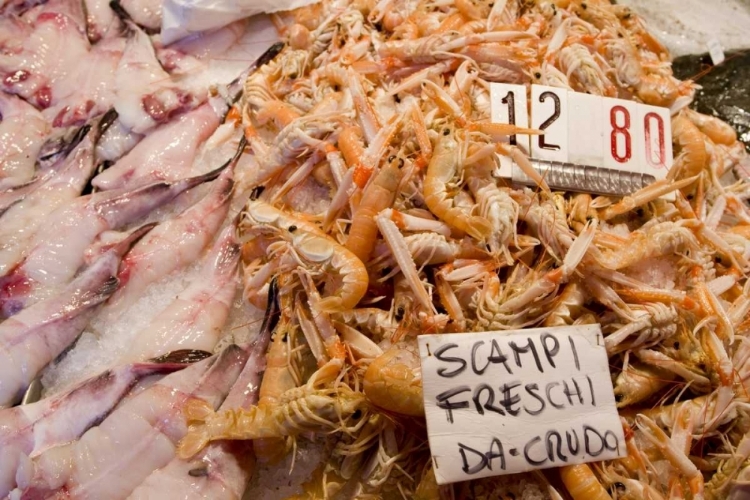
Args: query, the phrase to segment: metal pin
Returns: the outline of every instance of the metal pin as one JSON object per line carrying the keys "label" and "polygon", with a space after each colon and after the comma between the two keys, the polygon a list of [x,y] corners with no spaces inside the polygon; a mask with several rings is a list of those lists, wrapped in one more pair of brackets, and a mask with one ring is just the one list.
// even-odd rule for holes
{"label": "metal pin", "polygon": [[[594,194],[624,196],[629,195],[657,180],[653,175],[561,162],[534,159],[530,159],[532,166],[545,180],[551,188],[568,191],[585,192]],[[535,185],[534,181],[528,177],[515,163],[512,172],[512,181],[529,185]]]}

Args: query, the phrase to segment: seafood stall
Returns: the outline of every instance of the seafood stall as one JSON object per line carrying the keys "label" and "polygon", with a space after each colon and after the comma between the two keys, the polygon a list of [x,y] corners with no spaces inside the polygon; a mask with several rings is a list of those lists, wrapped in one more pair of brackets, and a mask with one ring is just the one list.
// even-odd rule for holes
{"label": "seafood stall", "polygon": [[746,30],[750,9],[746,1],[705,2],[573,0],[302,0],[227,2],[199,0],[0,0],[0,498],[143,499],[392,499],[750,499],[750,212],[750,99]]}

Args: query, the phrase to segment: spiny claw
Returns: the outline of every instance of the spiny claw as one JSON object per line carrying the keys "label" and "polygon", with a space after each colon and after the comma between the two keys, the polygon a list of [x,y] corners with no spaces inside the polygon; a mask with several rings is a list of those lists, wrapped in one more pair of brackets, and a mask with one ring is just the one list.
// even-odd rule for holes
{"label": "spiny claw", "polygon": [[672,182],[666,179],[661,180],[637,191],[630,196],[626,196],[618,203],[604,209],[599,217],[603,220],[607,220],[623,214],[667,194],[683,188],[691,184],[697,180],[698,176],[681,180],[681,181]]}

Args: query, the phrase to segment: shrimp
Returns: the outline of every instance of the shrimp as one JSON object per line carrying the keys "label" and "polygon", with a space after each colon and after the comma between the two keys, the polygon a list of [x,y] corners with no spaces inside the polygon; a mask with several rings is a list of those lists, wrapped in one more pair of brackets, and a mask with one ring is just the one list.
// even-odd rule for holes
{"label": "shrimp", "polygon": [[612,97],[616,95],[616,90],[587,48],[580,44],[576,43],[561,49],[557,57],[559,68],[565,73],[567,78],[573,82],[574,86],[587,93]]}
{"label": "shrimp", "polygon": [[708,155],[704,141],[704,136],[696,126],[688,119],[684,113],[676,115],[672,120],[672,124],[673,140],[678,148],[679,152],[668,175],[669,179],[675,179],[695,176],[701,173],[708,163]]}
{"label": "shrimp", "polygon": [[387,166],[380,170],[373,180],[364,191],[358,208],[354,215],[345,247],[355,255],[363,262],[367,262],[374,246],[378,231],[374,219],[375,215],[393,204],[403,175],[403,159],[394,158]]}
{"label": "shrimp", "polygon": [[460,167],[459,148],[458,143],[450,130],[446,129],[439,141],[433,153],[423,184],[425,202],[432,213],[452,227],[468,234],[478,240],[483,241],[489,238],[492,230],[491,223],[483,217],[472,215],[457,206],[454,201],[449,198],[449,188]]}
{"label": "shrimp", "polygon": [[624,246],[617,250],[603,253],[598,262],[606,268],[615,270],[624,268],[635,264],[647,258],[667,255],[683,249],[697,250],[699,246],[698,240],[692,232],[681,223],[668,221],[653,225],[644,230],[633,231]]}
{"label": "shrimp", "polygon": [[717,144],[732,145],[737,141],[737,134],[733,128],[728,124],[713,116],[705,115],[689,109],[685,109],[684,114],[692,123],[712,141]]}
{"label": "shrimp", "polygon": [[[294,348],[296,330],[292,324],[290,318],[285,317],[294,307],[292,293],[285,301],[290,302],[281,309],[282,317],[275,329],[266,359],[266,366],[259,392],[259,405],[272,406],[276,404],[284,393],[299,386],[301,377],[293,361],[292,352]],[[283,438],[262,438],[254,441],[253,446],[254,452],[260,461],[274,463],[287,452],[287,447]],[[276,286],[273,281],[268,295],[275,295],[274,290]],[[270,309],[274,302],[269,302]]]}
{"label": "shrimp", "polygon": [[654,367],[633,363],[629,363],[627,367],[623,369],[617,377],[615,381],[614,393],[618,408],[626,407],[645,400],[649,398],[671,383],[676,377],[673,373]]}
{"label": "shrimp", "polygon": [[[636,319],[625,325],[605,338],[605,346],[608,354],[611,355],[624,349],[629,349],[637,347],[646,347],[657,344],[675,334],[677,330],[676,322],[678,318],[678,313],[674,307],[659,303],[639,305],[631,307]],[[620,347],[621,343],[630,336],[637,333],[639,335],[626,346]]]}
{"label": "shrimp", "polygon": [[333,295],[326,297],[320,301],[319,306],[325,312],[341,311],[353,308],[365,294],[369,279],[364,264],[351,252],[323,233],[313,224],[274,207],[260,200],[252,200],[246,205],[240,227],[249,229],[246,241],[253,240],[253,233],[269,232],[286,243],[295,266],[307,264],[326,270],[334,270],[340,276],[342,283]]}
{"label": "shrimp", "polygon": [[364,378],[364,393],[372,403],[389,411],[405,415],[416,416],[424,416],[424,411],[421,374],[419,356],[415,343],[407,343],[403,342],[394,345],[371,363],[366,370]]}
{"label": "shrimp", "polygon": [[703,499],[704,489],[704,480],[702,475],[696,467],[688,458],[682,450],[678,449],[660,427],[652,420],[644,415],[638,415],[636,418],[636,423],[645,438],[656,446],[673,467],[675,467],[682,476],[686,478],[692,494],[692,498],[696,500]]}
{"label": "shrimp", "polygon": [[568,492],[574,500],[612,500],[612,498],[596,477],[588,464],[579,464],[566,466],[559,468],[560,476]]}
{"label": "shrimp", "polygon": [[217,440],[250,440],[265,438],[293,437],[305,432],[321,432],[339,429],[346,429],[354,414],[367,406],[362,394],[344,385],[328,388],[317,389],[309,385],[285,391],[276,405],[259,405],[246,409],[233,409],[216,412],[206,401],[196,398],[187,402],[183,411],[190,426],[188,433],[180,442],[177,449],[177,454],[180,458],[188,459],[203,449],[209,442]]}

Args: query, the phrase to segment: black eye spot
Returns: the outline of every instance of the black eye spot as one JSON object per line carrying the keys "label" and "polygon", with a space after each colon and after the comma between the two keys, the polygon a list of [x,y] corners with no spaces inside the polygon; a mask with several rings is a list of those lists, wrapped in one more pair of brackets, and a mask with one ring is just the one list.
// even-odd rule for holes
{"label": "black eye spot", "polygon": [[296,72],[289,74],[290,79],[296,79],[298,75]]}
{"label": "black eye spot", "polygon": [[693,195],[692,193],[687,195],[687,199],[691,201],[695,198],[694,193]]}
{"label": "black eye spot", "polygon": [[446,136],[450,134],[450,130],[447,128],[442,130],[444,131],[442,132],[444,136]]}
{"label": "black eye spot", "polygon": [[352,417],[355,419],[359,419],[362,415],[362,413],[360,409],[356,409],[352,414]]}
{"label": "black eye spot", "polygon": [[396,158],[396,156],[394,155],[392,155],[388,157],[388,163],[392,163]]}
{"label": "black eye spot", "polygon": [[400,158],[399,157],[397,168],[402,169],[404,165],[404,160]]}
{"label": "black eye spot", "polygon": [[263,192],[265,188],[264,186],[256,186],[251,192],[250,199],[253,200],[257,200]]}
{"label": "black eye spot", "polygon": [[403,307],[398,307],[394,315],[394,317],[397,321],[401,321],[403,318],[405,314],[405,309],[404,311]]}
{"label": "black eye spot", "polygon": [[644,216],[644,212],[643,208],[640,208],[640,207],[635,210],[636,214],[638,217],[642,217]]}
{"label": "black eye spot", "polygon": [[625,491],[626,489],[625,485],[621,482],[616,482],[612,484],[617,490],[621,491]]}
{"label": "black eye spot", "polygon": [[541,74],[540,72],[536,72],[535,71],[534,76],[536,79],[540,79],[542,75]]}
{"label": "black eye spot", "polygon": [[675,350],[679,350],[680,346],[680,343],[679,342],[675,342],[673,343],[673,347]]}
{"label": "black eye spot", "polygon": [[381,274],[382,276],[386,276],[391,272],[390,268],[386,267],[381,270]]}
{"label": "black eye spot", "polygon": [[583,3],[581,5],[582,9],[586,10],[587,8],[587,4]]}
{"label": "black eye spot", "polygon": [[616,393],[615,398],[617,402],[622,402],[624,398],[624,395],[622,394],[617,394]]}
{"label": "black eye spot", "polygon": [[287,341],[288,343],[288,337],[286,333],[285,333],[282,338],[282,342],[286,343]]}
{"label": "black eye spot", "polygon": [[296,225],[291,225],[290,227],[289,225],[288,231],[291,233],[295,232],[298,229]]}
{"label": "black eye spot", "polygon": [[338,84],[334,84],[336,85],[333,85],[332,89],[337,92],[340,91],[340,86]]}
{"label": "black eye spot", "polygon": [[401,99],[397,94],[393,96],[394,100],[396,103],[400,103],[401,101]]}

